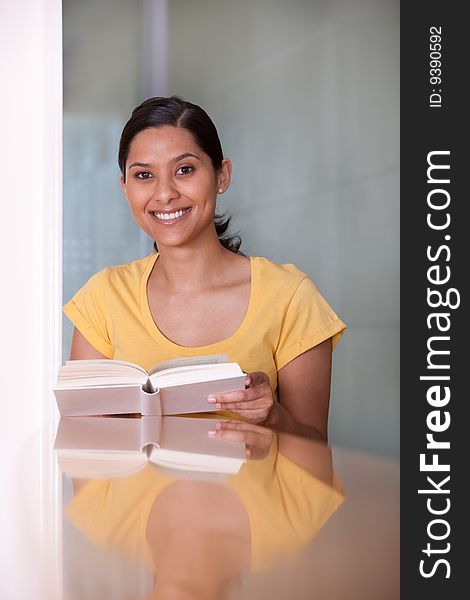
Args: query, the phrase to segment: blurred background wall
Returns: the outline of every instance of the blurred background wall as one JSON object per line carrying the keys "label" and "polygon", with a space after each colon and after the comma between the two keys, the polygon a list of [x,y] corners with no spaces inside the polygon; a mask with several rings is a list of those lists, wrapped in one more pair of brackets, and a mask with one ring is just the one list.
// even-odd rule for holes
{"label": "blurred background wall", "polygon": [[[220,198],[220,209],[233,214],[233,230],[241,233],[245,254],[263,255],[277,262],[292,262],[308,273],[349,328],[334,354],[330,425],[331,443],[398,456],[399,436],[399,0],[236,0],[64,0],[64,300],[68,300],[90,275],[107,265],[127,262],[149,253],[152,244],[133,222],[120,191],[116,156],[120,131],[134,106],[148,96],[177,94],[204,107],[217,125],[225,152],[234,162],[233,186]],[[64,321],[64,357],[68,355],[71,327]]]}

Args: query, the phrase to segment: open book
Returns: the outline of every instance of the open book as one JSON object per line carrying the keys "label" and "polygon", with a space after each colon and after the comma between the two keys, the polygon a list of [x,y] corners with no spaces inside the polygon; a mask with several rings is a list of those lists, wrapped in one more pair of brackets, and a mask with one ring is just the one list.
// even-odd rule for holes
{"label": "open book", "polygon": [[125,361],[104,359],[67,361],[60,369],[57,382],[54,391],[61,416],[82,416],[118,414],[165,415],[215,411],[214,405],[206,402],[209,395],[244,389],[245,385],[245,374],[237,363],[226,362],[227,356],[214,355],[179,359],[161,363],[148,372],[138,365]]}
{"label": "open book", "polygon": [[138,471],[150,462],[167,471],[188,474],[217,474],[224,475],[237,473],[246,459],[246,448],[244,443],[217,439],[208,435],[208,431],[214,427],[214,419],[174,417],[153,417],[148,416],[139,418],[119,417],[77,417],[60,419],[54,446],[62,473],[72,478],[86,479],[91,478],[109,478],[126,476]]}

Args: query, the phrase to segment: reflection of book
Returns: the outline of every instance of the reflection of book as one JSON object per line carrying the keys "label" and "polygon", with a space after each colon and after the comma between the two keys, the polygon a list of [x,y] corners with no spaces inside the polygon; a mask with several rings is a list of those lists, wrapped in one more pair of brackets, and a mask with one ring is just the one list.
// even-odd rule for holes
{"label": "reflection of book", "polygon": [[177,414],[213,411],[215,407],[206,401],[209,395],[245,388],[245,375],[237,363],[226,362],[226,356],[204,356],[179,359],[162,363],[148,372],[132,362],[104,359],[67,361],[60,369],[57,383],[54,391],[61,416],[80,416],[135,413],[146,415]]}
{"label": "reflection of book", "polygon": [[245,461],[246,451],[244,443],[218,439],[208,436],[208,431],[214,427],[214,420],[200,418],[166,417],[153,417],[148,416],[140,418],[82,417],[67,417],[60,420],[54,445],[62,472],[72,478],[106,478],[126,476],[141,469],[149,462],[166,469],[190,472],[224,474],[237,473]]}

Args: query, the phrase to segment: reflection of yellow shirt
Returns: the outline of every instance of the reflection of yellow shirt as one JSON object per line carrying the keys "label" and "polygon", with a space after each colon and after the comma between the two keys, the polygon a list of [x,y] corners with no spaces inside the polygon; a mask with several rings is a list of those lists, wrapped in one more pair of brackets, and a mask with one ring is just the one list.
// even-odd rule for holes
{"label": "reflection of yellow shirt", "polygon": [[311,540],[344,500],[341,486],[335,478],[330,486],[313,476],[277,451],[277,444],[273,443],[269,455],[263,460],[252,460],[245,463],[238,475],[229,477],[228,485],[238,496],[246,509],[251,528],[252,540],[252,569],[256,571],[266,569],[280,557],[292,555]]}
{"label": "reflection of yellow shirt", "polygon": [[263,371],[268,374],[273,392],[277,386],[277,371],[305,351],[331,337],[334,346],[346,327],[326,302],[306,275],[291,264],[278,265],[264,258],[251,257],[251,294],[248,310],[238,330],[228,339],[206,346],[190,348],[173,343],[160,332],[152,318],[147,299],[147,281],[159,254],[154,254],[126,265],[108,268],[94,275],[63,309],[75,326],[96,349],[108,358],[132,361],[149,370],[160,362],[180,357],[214,354],[228,354],[229,361],[238,362],[244,371]]}
{"label": "reflection of yellow shirt", "polygon": [[[249,460],[243,465],[238,474],[229,476],[225,483],[238,497],[246,510],[250,523],[252,551],[252,569],[256,571],[268,568],[280,557],[292,555],[312,538],[345,499],[340,486],[335,480],[331,486],[314,477],[278,452],[276,440],[272,445],[269,454],[261,460]],[[152,560],[146,537],[147,522],[154,502],[163,490],[179,479],[157,471],[156,467],[148,465],[132,476],[108,480],[99,479],[89,481],[71,501],[66,510],[67,515],[79,530],[97,543],[110,549],[117,548],[151,568]]]}

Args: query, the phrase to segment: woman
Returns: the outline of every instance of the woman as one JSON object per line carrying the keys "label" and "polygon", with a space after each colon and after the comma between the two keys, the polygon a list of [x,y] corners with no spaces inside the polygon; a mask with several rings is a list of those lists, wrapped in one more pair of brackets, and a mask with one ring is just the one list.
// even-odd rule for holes
{"label": "woman", "polygon": [[232,411],[249,422],[261,423],[327,439],[327,431],[332,349],[345,327],[306,276],[292,265],[277,265],[261,257],[249,258],[238,252],[239,240],[223,238],[228,223],[215,218],[216,198],[227,190],[231,182],[232,164],[224,156],[214,123],[200,107],[174,96],[169,98],[151,98],[136,108],[122,131],[118,158],[121,171],[121,186],[136,222],[155,241],[159,251],[130,264],[106,269],[93,277],[63,309],[75,326],[70,359],[111,358],[134,361],[148,370],[161,361],[179,357],[225,353],[247,373],[246,390],[208,398],[218,409]]}

